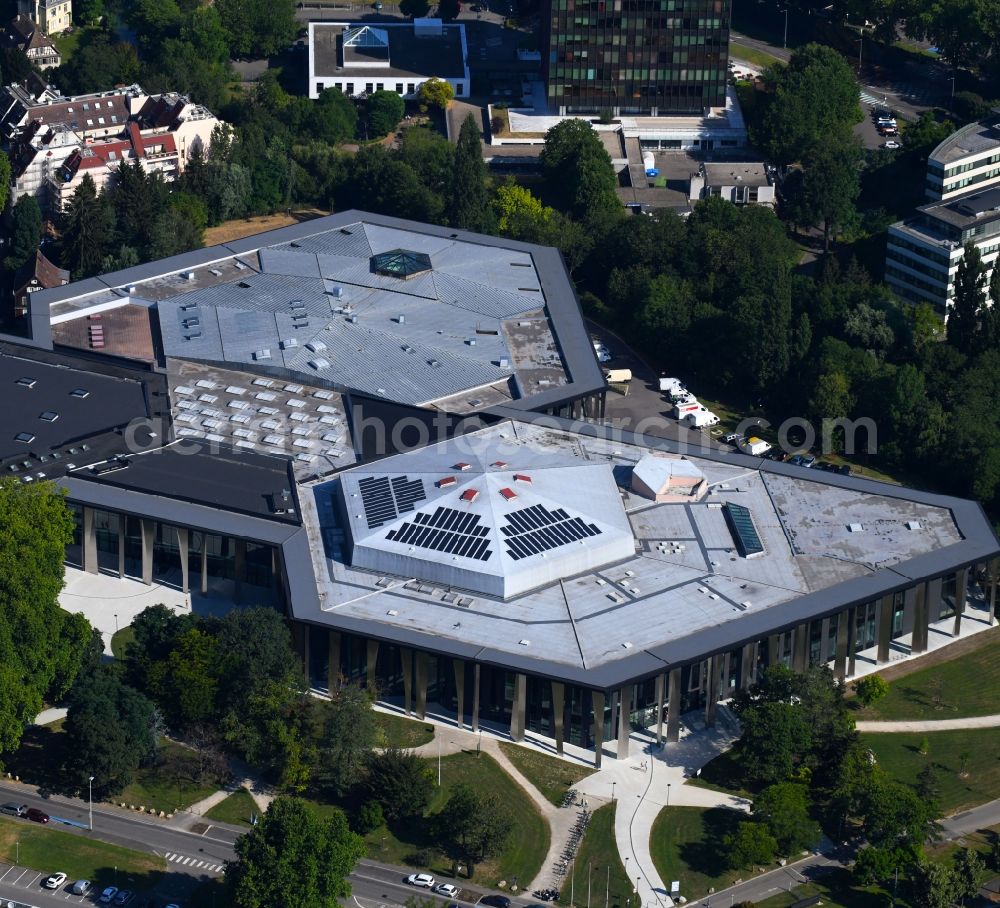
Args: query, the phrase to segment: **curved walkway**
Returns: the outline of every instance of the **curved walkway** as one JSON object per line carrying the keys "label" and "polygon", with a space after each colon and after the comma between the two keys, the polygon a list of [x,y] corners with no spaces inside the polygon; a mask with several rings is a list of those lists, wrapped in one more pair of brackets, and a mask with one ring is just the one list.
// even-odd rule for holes
{"label": "curved walkway", "polygon": [[868,721],[862,721],[856,722],[856,727],[859,732],[886,733],[928,732],[1000,727],[1000,714],[950,719],[930,720]]}

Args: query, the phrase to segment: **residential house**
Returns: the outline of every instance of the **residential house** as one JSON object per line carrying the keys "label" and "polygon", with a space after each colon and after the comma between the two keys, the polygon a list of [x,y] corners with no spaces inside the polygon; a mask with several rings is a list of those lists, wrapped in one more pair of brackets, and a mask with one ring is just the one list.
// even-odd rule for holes
{"label": "residential house", "polygon": [[30,295],[37,291],[55,288],[69,283],[70,272],[55,266],[40,250],[15,272],[13,282],[14,316],[18,318],[25,317],[30,310]]}
{"label": "residential house", "polygon": [[32,64],[40,69],[45,69],[59,66],[61,62],[61,55],[52,41],[34,21],[26,16],[18,15],[9,24],[2,38],[4,47],[21,50]]}
{"label": "residential house", "polygon": [[18,14],[31,19],[47,34],[58,34],[64,32],[72,26],[72,0],[18,0]]}

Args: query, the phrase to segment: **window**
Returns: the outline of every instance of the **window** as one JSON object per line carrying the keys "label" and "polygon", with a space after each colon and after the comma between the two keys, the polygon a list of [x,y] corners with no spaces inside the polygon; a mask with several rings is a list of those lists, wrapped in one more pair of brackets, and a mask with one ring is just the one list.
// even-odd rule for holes
{"label": "window", "polygon": [[408,83],[407,86],[407,93],[411,95],[415,93],[415,84],[413,83]]}
{"label": "window", "polygon": [[345,93],[349,96],[353,96],[354,92],[354,83],[349,81],[346,85],[346,91]]}
{"label": "window", "polygon": [[325,89],[325,82],[316,82],[316,89],[317,93],[322,93]]}
{"label": "window", "polygon": [[384,83],[377,83],[377,90],[381,91],[384,90]]}
{"label": "window", "polygon": [[372,94],[374,90],[374,88],[373,83],[366,83],[366,87],[365,90],[367,94]]}
{"label": "window", "polygon": [[396,83],[395,88],[396,93],[400,95],[404,94],[403,93],[403,83]]}
{"label": "window", "polygon": [[464,92],[464,83],[457,83],[455,88],[455,92],[456,96],[461,96]]}

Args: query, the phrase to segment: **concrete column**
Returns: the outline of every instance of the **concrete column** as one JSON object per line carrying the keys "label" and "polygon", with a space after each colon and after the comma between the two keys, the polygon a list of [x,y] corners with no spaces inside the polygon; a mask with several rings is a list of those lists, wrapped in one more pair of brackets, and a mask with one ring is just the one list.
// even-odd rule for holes
{"label": "concrete column", "polygon": [[557,753],[561,755],[564,753],[564,724],[565,702],[565,683],[552,681],[551,686],[552,722],[556,744]]}
{"label": "concrete column", "polygon": [[457,724],[459,728],[464,728],[465,716],[465,661],[454,657],[452,661],[456,691],[457,704],[456,709]]}
{"label": "concrete column", "polygon": [[820,665],[825,665],[831,656],[828,650],[828,644],[830,625],[830,618],[826,617],[821,620],[821,632],[819,662]]}
{"label": "concrete column", "polygon": [[417,650],[415,654],[415,712],[418,718],[422,720],[426,719],[427,688],[428,682],[427,676],[428,662],[428,654],[424,651]]}
{"label": "concrete column", "polygon": [[190,533],[187,528],[176,527],[176,530],[181,571],[182,585],[182,592],[186,594],[189,592],[189,539]]}
{"label": "concrete column", "polygon": [[892,625],[893,597],[891,594],[882,597],[879,603],[878,611],[876,640],[877,644],[877,664],[885,664],[889,661]]}
{"label": "concrete column", "polygon": [[339,631],[331,630],[328,633],[328,688],[331,692],[337,688],[340,672],[341,650],[341,636]]}
{"label": "concrete column", "polygon": [[936,622],[940,619],[942,599],[942,589],[943,583],[941,577],[933,578],[927,582],[927,601],[928,623],[932,623]]}
{"label": "concrete column", "polygon": [[662,673],[656,676],[655,683],[655,696],[657,704],[656,739],[657,744],[662,744],[663,740],[663,712],[665,701],[666,675]]}
{"label": "concrete column", "polygon": [[848,632],[848,656],[847,677],[851,677],[856,673],[857,633],[857,607],[852,607],[847,610]]}
{"label": "concrete column", "polygon": [[374,689],[377,678],[377,663],[379,648],[379,641],[371,639],[366,640],[366,683],[370,689]]}
{"label": "concrete column", "polygon": [[682,675],[682,669],[678,667],[670,670],[668,677],[668,710],[666,739],[668,743],[677,743],[679,739],[679,722],[682,693],[681,689]]}
{"label": "concrete column", "polygon": [[152,585],[153,569],[153,553],[155,537],[156,522],[150,519],[142,518],[141,523],[142,563],[142,581],[147,585]]}
{"label": "concrete column", "polygon": [[241,603],[242,599],[242,587],[246,577],[246,563],[247,545],[246,540],[240,539],[235,539],[235,546],[234,573],[235,579],[234,598],[237,603]]}
{"label": "concrete column", "polygon": [[809,633],[810,627],[809,622],[805,622],[795,627],[793,635],[793,669],[797,672],[804,672],[808,668],[809,658]]}
{"label": "concrete column", "polygon": [[718,677],[719,673],[718,662],[721,661],[721,656],[710,656],[705,661],[706,670],[704,674],[705,682],[704,686],[705,708],[705,722],[707,727],[714,727],[715,723],[718,694]]}
{"label": "concrete column", "polygon": [[480,694],[480,677],[481,667],[477,662],[474,667],[473,703],[471,720],[471,728],[473,732],[479,732],[479,716]]}
{"label": "concrete column", "polygon": [[996,598],[998,578],[998,571],[1000,571],[1000,560],[994,559],[987,564],[988,601],[989,607],[989,622],[991,626],[997,625],[996,606]]}
{"label": "concrete column", "polygon": [[910,649],[911,655],[919,650],[915,648],[919,643],[919,631],[918,622],[919,616],[918,601],[918,589],[923,584],[918,584],[909,588],[904,591],[904,631],[908,621],[911,629],[911,640]]}
{"label": "concrete column", "polygon": [[850,610],[846,609],[839,613],[838,618],[836,641],[835,647],[834,674],[838,680],[844,680],[847,672],[848,642],[849,635],[848,630]]}
{"label": "concrete column", "polygon": [[95,574],[99,572],[94,509],[86,506],[83,508],[82,547],[82,555],[83,567],[86,572]]}
{"label": "concrete column", "polygon": [[628,685],[619,690],[617,696],[618,706],[617,710],[618,720],[617,755],[618,759],[627,759],[629,752],[630,726],[630,716],[634,691],[634,685]]}
{"label": "concrete column", "polygon": [[400,647],[401,660],[404,688],[404,711],[406,715],[411,715],[413,676],[413,654],[411,649],[407,647]]}
{"label": "concrete column", "polygon": [[595,758],[594,765],[596,769],[600,769],[602,764],[603,739],[604,729],[605,695],[604,691],[596,691],[592,693],[593,713]]}
{"label": "concrete column", "polygon": [[201,573],[200,588],[202,594],[208,594],[208,557],[207,544],[208,534],[203,534],[202,539],[201,566]]}
{"label": "concrete column", "polygon": [[780,662],[782,653],[781,648],[782,634],[773,634],[768,637],[768,662],[769,666],[777,665]]}
{"label": "concrete column", "polygon": [[953,636],[958,637],[960,632],[962,617],[965,610],[966,601],[968,586],[968,580],[969,568],[965,567],[956,572],[956,578],[955,615],[953,630]]}
{"label": "concrete column", "polygon": [[514,687],[510,723],[510,736],[513,741],[523,741],[525,729],[526,696],[527,682],[526,675],[522,673],[514,673]]}
{"label": "concrete column", "polygon": [[928,622],[929,616],[928,583],[918,583],[915,589],[913,630],[911,641],[911,651],[915,654],[927,651],[929,630]]}
{"label": "concrete column", "polygon": [[117,552],[118,574],[120,580],[125,577],[125,542],[127,526],[127,518],[125,514],[119,513],[117,516],[118,540],[117,545]]}
{"label": "concrete column", "polygon": [[756,643],[747,643],[742,647],[740,668],[739,685],[740,690],[747,690],[753,682],[753,678],[755,666]]}

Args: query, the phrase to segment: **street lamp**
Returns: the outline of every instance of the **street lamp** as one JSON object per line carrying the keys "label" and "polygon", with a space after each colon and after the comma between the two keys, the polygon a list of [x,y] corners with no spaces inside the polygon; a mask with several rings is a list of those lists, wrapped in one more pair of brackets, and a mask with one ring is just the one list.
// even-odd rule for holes
{"label": "street lamp", "polygon": [[118,633],[119,629],[118,618],[118,614],[116,613],[114,614],[116,629],[116,634]]}
{"label": "street lamp", "polygon": [[89,822],[88,826],[90,831],[93,831],[92,797],[92,784],[94,780],[94,776],[89,776],[88,781],[88,814]]}
{"label": "street lamp", "polygon": [[665,807],[669,807],[670,793],[671,783],[667,783],[667,788],[666,803]]}
{"label": "street lamp", "polygon": [[784,25],[783,48],[787,48],[788,19],[788,4],[786,1],[786,5],[784,9],[785,18]]}
{"label": "street lamp", "polygon": [[612,803],[615,799],[615,789],[616,781],[612,779],[611,787],[612,785]]}
{"label": "street lamp", "polygon": [[19,865],[19,847],[20,843],[18,839],[15,844],[16,844],[16,856],[15,865]]}

